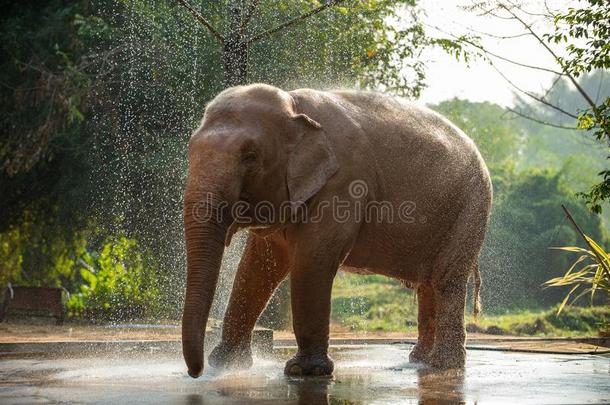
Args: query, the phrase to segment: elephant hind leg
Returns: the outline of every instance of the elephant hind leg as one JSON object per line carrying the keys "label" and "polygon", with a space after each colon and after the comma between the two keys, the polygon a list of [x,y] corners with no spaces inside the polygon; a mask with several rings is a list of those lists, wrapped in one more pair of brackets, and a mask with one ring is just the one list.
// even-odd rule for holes
{"label": "elephant hind leg", "polygon": [[417,288],[418,314],[418,339],[417,343],[409,355],[410,362],[425,362],[433,348],[435,332],[435,301],[433,288],[429,282],[421,283]]}
{"label": "elephant hind leg", "polygon": [[444,285],[434,287],[435,314],[435,332],[434,345],[426,360],[426,362],[434,367],[443,369],[454,368],[460,368],[464,366],[466,357],[465,345],[466,335],[464,327],[464,314],[466,295],[466,281],[457,278],[453,283],[448,283]]}
{"label": "elephant hind leg", "polygon": [[431,365],[438,368],[459,368],[464,366],[466,357],[465,344],[466,335],[464,327],[464,315],[467,292],[467,285],[469,277],[474,273],[477,292],[481,282],[477,280],[478,257],[484,239],[487,222],[488,206],[486,200],[478,200],[467,204],[458,216],[446,241],[434,263],[434,269],[432,277],[432,287],[434,292],[435,310],[435,336],[434,347],[428,359]]}

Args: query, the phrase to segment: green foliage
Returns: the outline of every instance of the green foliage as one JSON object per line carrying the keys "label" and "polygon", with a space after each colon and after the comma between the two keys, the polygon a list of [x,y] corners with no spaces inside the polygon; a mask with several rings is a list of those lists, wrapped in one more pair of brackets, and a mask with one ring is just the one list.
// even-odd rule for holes
{"label": "green foliage", "polygon": [[[608,185],[605,181],[597,184],[599,174],[603,176],[608,164],[607,158],[607,150],[603,141],[592,139],[588,140],[582,138],[582,133],[576,130],[562,129],[544,125],[527,120],[520,120],[525,130],[525,144],[522,150],[522,167],[546,167],[553,168],[562,172],[568,184],[575,190],[582,190],[589,189],[588,193],[576,194],[585,198],[585,202],[589,199],[588,195],[595,195],[595,199],[600,206],[592,211],[599,213],[604,206],[603,199]],[[585,111],[589,105],[566,77],[558,81],[544,98],[553,105],[559,105],[567,111]],[[574,125],[574,119],[556,110],[549,109],[527,100],[517,99],[518,110],[525,111],[527,115],[541,117],[544,121],[556,123],[568,127]],[[597,70],[591,74],[584,74],[578,80],[579,86],[588,94],[598,94],[602,100],[610,95],[610,83],[607,79],[608,71]],[[610,218],[607,214],[606,219]]]}
{"label": "green foliage", "polygon": [[[163,310],[180,312],[184,261],[181,198],[186,170],[185,149],[189,133],[200,118],[205,104],[222,88],[221,48],[212,36],[174,1],[102,0],[93,2],[28,2],[5,6],[0,24],[0,109],[0,195],[0,286],[9,279],[20,284],[64,286],[72,292],[71,313],[87,317],[117,319],[153,315],[163,300]],[[556,304],[562,291],[540,293],[539,284],[559,268],[565,268],[567,259],[545,249],[550,245],[576,244],[574,232],[562,221],[559,204],[567,201],[579,217],[585,217],[572,197],[572,190],[593,181],[587,173],[600,172],[599,158],[566,134],[527,126],[523,122],[503,120],[504,110],[493,104],[451,100],[437,106],[476,141],[491,169],[496,195],[492,226],[481,263],[485,278],[484,299],[489,310]],[[345,7],[334,7],[251,46],[249,81],[262,81],[285,87],[344,87],[376,88],[416,98],[423,85],[423,65],[419,56],[425,47],[438,46],[457,57],[468,57],[458,41],[426,38],[413,0],[358,0]],[[332,317],[356,328],[405,329],[415,323],[414,295],[397,282],[374,276],[337,278]],[[321,4],[318,0],[289,0],[277,2],[262,1],[246,33],[253,36]],[[226,1],[192,3],[219,30],[226,26]],[[599,219],[587,219],[582,226],[597,240],[606,241]],[[594,132],[607,109],[600,108],[591,116],[583,115],[583,125]],[[559,81],[561,100],[574,99],[568,85]],[[593,75],[580,78],[595,87]],[[106,238],[127,231],[130,237]],[[409,16],[400,24],[393,24],[400,16]],[[596,201],[608,193],[600,188]]]}
{"label": "green foliage", "polygon": [[[607,69],[610,65],[610,45],[607,40],[610,35],[610,4],[605,0],[581,0],[585,5],[578,8],[570,7],[567,12],[558,14],[554,17],[556,30],[555,32],[545,37],[554,43],[569,42],[567,47],[568,55],[560,58],[561,65],[568,71],[576,76],[597,69]],[[582,41],[574,41],[575,38]]]}
{"label": "green foliage", "polygon": [[0,31],[0,107],[2,111],[0,122],[0,209],[3,214],[0,220],[0,238],[18,260],[7,260],[4,265],[7,271],[3,276],[18,284],[33,285],[70,286],[73,260],[82,245],[81,234],[89,219],[83,213],[88,204],[88,162],[83,153],[87,135],[81,132],[85,111],[85,89],[91,84],[79,65],[75,62],[81,53],[81,46],[71,25],[72,15],[83,8],[82,2],[70,3],[52,1],[41,5],[30,2],[8,5],[4,10]]}
{"label": "green foliage", "polygon": [[[42,217],[37,213],[26,211],[20,226],[11,228],[0,234],[0,287],[10,281],[18,285],[47,286],[64,287],[73,293],[67,305],[71,316],[82,316],[88,319],[110,319],[115,320],[152,314],[167,314],[168,310],[160,311],[159,302],[164,298],[159,288],[159,277],[156,264],[151,256],[142,252],[135,240],[122,236],[106,239],[100,243],[99,252],[95,249],[97,236],[83,232],[70,235],[62,235],[63,225],[55,220],[56,216],[50,215]],[[55,232],[58,237],[48,237]]]}
{"label": "green foliage", "polygon": [[[585,0],[586,5],[579,8],[571,8],[565,13],[555,15],[555,32],[545,36],[548,41],[556,43],[569,42],[566,48],[568,54],[557,59],[564,72],[576,77],[596,69],[610,69],[610,43],[608,39],[610,35],[610,3],[605,0]],[[610,143],[610,95],[599,103],[590,99],[586,110],[582,111],[578,117],[578,127],[592,132],[595,138],[606,143]],[[598,174],[603,178],[586,193],[581,193],[590,209],[599,214],[602,210],[602,203],[610,198],[610,170],[604,169]]]}
{"label": "green foliage", "polygon": [[481,255],[480,264],[485,285],[482,291],[483,302],[486,309],[495,312],[511,308],[543,307],[551,305],[562,299],[564,291],[542,290],[541,284],[552,276],[558,268],[565,268],[567,264],[565,257],[548,250],[548,246],[571,245],[577,242],[578,236],[566,220],[560,207],[564,203],[578,218],[582,218],[582,227],[598,239],[606,241],[608,236],[600,218],[587,212],[564,182],[560,173],[548,170],[530,169],[520,173],[507,171],[501,175],[506,179],[504,190],[496,194],[489,230]]}
{"label": "green foliage", "polygon": [[54,143],[65,137],[75,136],[84,117],[82,112],[84,93],[88,79],[82,67],[75,62],[80,45],[71,26],[72,15],[83,6],[77,3],[66,5],[60,1],[50,1],[42,7],[36,3],[14,4],[5,8],[0,29],[0,83],[0,103],[3,113],[0,119],[0,127],[3,128],[0,149],[0,173],[10,176],[31,170],[42,160],[51,159],[59,154]]}
{"label": "green foliage", "polygon": [[[579,128],[585,129],[593,132],[594,137],[599,140],[610,143],[610,96],[601,104],[590,108],[579,115]],[[604,169],[597,174],[602,177],[602,181],[596,184],[587,192],[583,193],[579,193],[585,200],[591,211],[600,214],[602,211],[602,203],[610,200],[610,169]],[[610,160],[610,155],[606,158]]]}
{"label": "green foliage", "polygon": [[8,283],[16,279],[20,275],[23,259],[23,252],[22,247],[20,244],[21,236],[19,228],[11,228],[0,235],[0,291],[4,290],[4,289]]}
{"label": "green foliage", "polygon": [[3,279],[21,285],[67,287],[72,285],[77,260],[85,251],[86,242],[83,233],[65,233],[64,225],[52,213],[26,210],[23,214],[19,225],[10,227],[0,234],[0,241],[2,241],[2,255]]}
{"label": "green foliage", "polygon": [[[339,85],[353,87],[356,83],[365,88],[380,87],[402,94],[416,96],[423,86],[424,67],[418,57],[425,47],[438,45],[425,36],[414,0],[359,0],[350,2],[349,7],[333,6],[313,16],[252,44],[249,50],[249,82],[264,82],[285,87],[335,87]],[[203,27],[182,7],[172,2],[130,1],[122,2],[137,20],[137,25],[149,27],[151,33],[158,30],[158,26],[166,27],[161,36],[170,36],[175,45],[180,45],[186,39],[189,45],[188,50],[192,57],[208,55],[220,61],[220,46],[208,31]],[[258,2],[255,14],[243,32],[246,38],[251,38],[322,5],[318,0],[293,0],[280,2],[264,1]],[[227,1],[204,3],[195,7],[221,33],[228,37]],[[222,72],[214,66],[208,75],[215,75],[215,87],[222,83]],[[197,43],[199,49],[194,49],[191,41],[195,36],[203,40]],[[391,23],[400,18],[403,23],[399,25]],[[182,38],[183,33],[189,36]]]}
{"label": "green foliage", "polygon": [[[189,133],[200,119],[206,102],[222,89],[221,47],[207,31],[175,1],[102,0],[93,2],[49,2],[41,5],[30,2],[6,6],[0,26],[0,106],[2,110],[0,138],[0,183],[1,235],[19,228],[19,241],[12,241],[22,254],[21,266],[15,265],[11,278],[19,283],[62,285],[74,291],[80,279],[75,263],[84,246],[99,246],[98,235],[110,235],[125,230],[159,261],[160,278],[177,280],[158,286],[169,305],[179,311],[183,290],[184,249],[181,215],[181,201],[186,168],[185,150]],[[344,7],[334,7],[251,46],[249,57],[251,81],[263,81],[285,87],[361,86],[386,88],[400,94],[417,95],[423,84],[423,66],[417,57],[423,48],[431,45],[418,21],[413,0],[361,0]],[[262,1],[245,34],[254,35],[320,5],[317,0]],[[226,26],[226,1],[192,3],[221,32]],[[401,27],[390,23],[406,12],[411,18]]]}
{"label": "green foliage", "polygon": [[[589,184],[594,178],[594,171],[588,171],[604,162],[603,154],[595,154],[597,146],[584,144],[574,132],[563,131],[518,119],[510,119],[504,108],[490,103],[476,103],[465,100],[453,99],[432,107],[444,114],[475,141],[490,170],[494,187],[494,200],[490,226],[480,260],[484,283],[482,294],[484,311],[499,312],[508,309],[549,306],[561,301],[564,291],[543,290],[540,284],[552,277],[557,268],[565,268],[568,259],[548,250],[548,246],[569,245],[578,242],[578,236],[566,221],[561,210],[561,204],[566,204],[584,220],[583,227],[601,240],[607,240],[608,236],[601,219],[589,214],[578,203],[573,191]],[[580,96],[561,90],[548,97],[563,96],[562,100],[567,103]],[[586,85],[597,84],[598,80],[586,80]]]}
{"label": "green foliage", "polygon": [[100,252],[87,253],[81,258],[80,275],[82,282],[77,293],[72,294],[67,304],[69,315],[92,320],[128,320],[148,318],[161,315],[161,300],[154,260],[148,255],[140,251],[135,240],[121,236],[112,238],[107,238]]}
{"label": "green foliage", "polygon": [[[167,299],[161,290],[157,264],[152,256],[141,249],[133,239],[129,239],[124,236],[105,238],[100,244],[99,252],[95,247],[97,236],[82,232],[71,235],[62,235],[62,225],[57,223],[54,216],[41,217],[27,210],[19,227],[12,227],[0,234],[0,288],[4,288],[8,281],[21,285],[66,287],[72,293],[68,305],[69,315],[95,320],[121,320],[156,315],[169,315],[171,311],[160,306],[161,301]],[[57,237],[48,237],[57,231]]]}

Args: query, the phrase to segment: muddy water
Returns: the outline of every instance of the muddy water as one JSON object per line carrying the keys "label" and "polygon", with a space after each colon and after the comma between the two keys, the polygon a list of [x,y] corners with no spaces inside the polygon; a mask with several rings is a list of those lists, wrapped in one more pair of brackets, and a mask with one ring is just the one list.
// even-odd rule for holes
{"label": "muddy water", "polygon": [[355,403],[388,404],[409,403],[515,403],[516,398],[521,403],[610,403],[610,358],[600,356],[528,354],[481,351],[470,351],[465,372],[432,372],[407,362],[410,346],[392,345],[372,345],[367,347],[349,346],[333,349],[336,369],[334,378],[287,378],[282,373],[284,361],[294,349],[275,350],[273,357],[256,359],[253,369],[242,371],[218,372],[209,367],[197,381],[188,377],[179,353],[139,354],[116,353],[83,358],[45,357],[36,355],[25,358],[0,359],[0,403],[97,403],[101,404],[140,403],[226,404],[241,403],[265,404],[270,403],[316,404]]}

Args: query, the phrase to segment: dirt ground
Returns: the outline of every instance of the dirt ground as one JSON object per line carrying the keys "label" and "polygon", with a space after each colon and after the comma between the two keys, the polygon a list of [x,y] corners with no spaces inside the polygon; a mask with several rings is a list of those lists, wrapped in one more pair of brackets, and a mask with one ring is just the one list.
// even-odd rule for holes
{"label": "dirt ground", "polygon": [[[151,341],[179,341],[181,337],[181,331],[178,324],[169,323],[156,325],[140,325],[136,324],[99,326],[67,323],[63,325],[43,324],[35,324],[19,322],[0,323],[0,344],[23,343],[67,342],[92,342]],[[569,353],[598,353],[607,352],[610,347],[610,339],[590,338],[567,338],[500,336],[475,333],[468,333],[467,344],[470,348],[481,346],[512,350]],[[388,332],[349,332],[337,328],[331,331],[331,344],[357,344],[409,342],[414,343],[417,338],[416,333]],[[294,334],[290,331],[274,331],[274,343],[286,345],[294,344]]]}
{"label": "dirt ground", "polygon": [[95,341],[122,341],[145,340],[179,340],[181,333],[180,328],[176,325],[158,325],[153,328],[135,327],[83,325],[67,323],[62,325],[17,323],[5,323],[0,323],[0,343],[31,343],[54,342]]}

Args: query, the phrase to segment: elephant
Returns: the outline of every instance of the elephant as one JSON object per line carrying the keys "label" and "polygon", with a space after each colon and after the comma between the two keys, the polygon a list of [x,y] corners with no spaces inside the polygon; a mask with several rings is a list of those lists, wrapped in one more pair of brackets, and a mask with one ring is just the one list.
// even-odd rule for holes
{"label": "elephant", "polygon": [[252,366],[251,335],[256,322],[276,288],[289,274],[293,328],[299,350],[286,364],[284,371],[287,375],[333,375],[334,364],[328,353],[332,282],[338,270],[366,274],[379,274],[395,278],[416,291],[418,306],[418,341],[408,358],[435,368],[463,368],[466,358],[464,320],[468,281],[475,278],[474,313],[479,312],[478,293],[481,284],[477,261],[487,228],[492,199],[490,174],[474,142],[447,119],[427,108],[396,97],[373,92],[344,90],[328,91],[301,89],[286,91],[264,83],[227,88],[207,104],[200,126],[191,135],[188,145],[188,168],[183,205],[187,263],[186,291],[182,321],[182,352],[191,377],[196,378],[204,372],[203,350],[206,326],[217,282],[223,253],[236,230],[247,229],[247,243],[238,267],[224,319],[220,342],[209,355],[210,366],[224,368]]}

